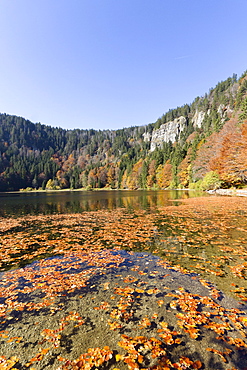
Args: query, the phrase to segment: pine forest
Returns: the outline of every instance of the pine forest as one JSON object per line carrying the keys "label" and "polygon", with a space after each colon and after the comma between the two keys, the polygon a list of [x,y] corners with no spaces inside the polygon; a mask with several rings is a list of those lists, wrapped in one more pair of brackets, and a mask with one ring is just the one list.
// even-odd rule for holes
{"label": "pine forest", "polygon": [[97,188],[112,189],[156,189],[179,188],[202,189],[202,190],[233,187],[240,188],[246,186],[247,180],[247,71],[239,78],[235,75],[219,83],[202,97],[198,97],[191,103],[170,110],[164,114],[154,123],[115,130],[74,129],[68,130],[31,122],[25,118],[9,115],[4,113],[0,114],[0,192],[10,191],[42,189],[76,189],[83,188],[89,190]]}

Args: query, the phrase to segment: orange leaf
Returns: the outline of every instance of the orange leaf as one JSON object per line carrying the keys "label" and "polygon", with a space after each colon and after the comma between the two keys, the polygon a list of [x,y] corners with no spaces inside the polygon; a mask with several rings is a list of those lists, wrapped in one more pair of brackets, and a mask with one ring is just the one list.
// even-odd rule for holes
{"label": "orange leaf", "polygon": [[194,370],[195,369],[200,369],[202,366],[202,364],[200,360],[198,360],[194,362],[192,366]]}

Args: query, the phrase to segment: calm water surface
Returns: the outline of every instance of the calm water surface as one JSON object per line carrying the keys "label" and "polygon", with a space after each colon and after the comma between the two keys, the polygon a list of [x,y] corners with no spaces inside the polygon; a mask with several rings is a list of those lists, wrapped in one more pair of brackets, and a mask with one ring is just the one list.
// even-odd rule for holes
{"label": "calm water surface", "polygon": [[[34,216],[33,221],[27,221],[23,218],[21,229],[10,230],[3,234],[6,244],[8,236],[11,240],[8,244],[18,243],[19,238],[24,240],[30,246],[26,250],[21,247],[11,255],[9,260],[4,264],[3,269],[11,268],[25,265],[38,258],[44,258],[52,255],[53,244],[60,243],[65,237],[76,238],[77,242],[82,230],[77,229],[79,223],[69,226],[52,224],[49,215],[72,214],[89,212],[88,219],[89,224],[92,219],[95,224],[91,231],[87,231],[87,236],[82,237],[86,240],[92,238],[99,243],[105,235],[111,234],[111,227],[107,229],[108,223],[114,230],[114,220],[108,219],[109,215],[107,211],[112,210],[113,219],[117,211],[122,208],[123,214],[130,213],[130,223],[132,216],[140,210],[146,210],[145,215],[149,215],[146,222],[153,222],[150,241],[142,242],[136,241],[136,246],[133,250],[137,252],[147,251],[168,260],[172,265],[179,265],[212,281],[221,289],[230,294],[232,289],[231,283],[241,287],[241,293],[246,304],[247,296],[247,199],[224,197],[213,197],[201,192],[176,190],[152,191],[141,191],[73,191],[18,193],[0,193],[0,217],[8,218],[29,215]],[[54,241],[49,251],[43,250],[39,242],[46,238]],[[98,225],[96,218],[97,211],[106,211],[106,220]],[[41,214],[47,215],[49,222],[36,225],[35,217]],[[113,236],[109,237],[109,241],[102,242],[107,248],[115,246]],[[121,238],[127,232],[128,228],[122,231]],[[30,256],[23,261],[19,259],[30,254]],[[128,216],[123,220],[123,224],[128,223]],[[136,223],[144,222],[137,218]],[[67,245],[74,245],[70,240]],[[189,199],[186,203],[179,201]],[[128,249],[124,243],[122,248]],[[84,244],[84,239],[79,243]]]}
{"label": "calm water surface", "polygon": [[[127,337],[146,338],[160,337],[161,323],[169,323],[169,329],[179,329],[179,346],[169,345],[169,356],[183,356],[204,362],[203,369],[245,369],[247,365],[246,348],[231,345],[231,361],[219,363],[218,354],[212,354],[203,348],[216,348],[224,353],[230,346],[229,335],[245,341],[247,302],[247,198],[213,197],[186,191],[60,191],[62,192],[0,194],[0,340],[1,354],[8,358],[15,355],[19,360],[17,367],[21,370],[33,361],[37,370],[53,370],[61,368],[61,363],[76,359],[90,348],[103,348],[106,344],[118,354],[119,333]],[[190,314],[186,306],[194,303],[198,310],[198,315],[192,314],[191,318],[202,316],[203,309],[210,317],[209,326],[200,321],[196,325],[201,335],[192,338],[177,319]],[[152,365],[148,352],[144,352],[145,363]],[[127,370],[126,364],[119,369]],[[132,341],[129,354],[133,352]],[[182,297],[181,304],[176,301]]]}
{"label": "calm water surface", "polygon": [[0,216],[4,217],[11,216],[16,216],[30,214],[78,213],[84,211],[93,211],[103,209],[114,209],[120,207],[130,209],[147,209],[151,207],[162,206],[172,204],[178,199],[193,197],[203,194],[192,191],[171,190],[159,191],[101,191],[70,191],[48,192],[20,193],[0,193]]}

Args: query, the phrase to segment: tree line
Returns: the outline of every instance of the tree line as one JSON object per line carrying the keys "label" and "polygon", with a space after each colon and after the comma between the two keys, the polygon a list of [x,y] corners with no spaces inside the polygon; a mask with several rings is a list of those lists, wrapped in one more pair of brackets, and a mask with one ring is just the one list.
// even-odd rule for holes
{"label": "tree line", "polygon": [[[207,186],[204,181],[207,174],[207,181],[214,186],[243,186],[246,182],[247,174],[245,164],[246,153],[247,97],[247,77],[245,72],[238,80],[236,74],[226,80],[221,82],[202,97],[198,97],[190,104],[170,110],[159,118],[154,123],[144,126],[137,126],[116,130],[105,130],[81,129],[67,130],[32,122],[23,118],[6,114],[0,114],[0,191],[13,191],[21,189],[47,189],[84,188],[88,189],[99,188],[126,189],[169,188]],[[150,143],[144,140],[143,133],[151,133],[162,125],[183,115],[186,119],[186,126],[177,139],[175,143],[164,142],[162,147],[157,147],[154,151],[150,152]],[[203,112],[204,116],[201,126],[195,126],[193,119],[196,112]],[[234,153],[238,149],[238,154]]]}

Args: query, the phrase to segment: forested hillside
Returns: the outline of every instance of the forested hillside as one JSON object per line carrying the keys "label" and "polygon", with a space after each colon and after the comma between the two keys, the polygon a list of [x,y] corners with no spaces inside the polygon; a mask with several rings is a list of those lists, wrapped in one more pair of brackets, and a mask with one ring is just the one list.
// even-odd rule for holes
{"label": "forested hillside", "polygon": [[154,123],[145,126],[125,128],[118,130],[67,130],[30,122],[23,118],[0,113],[0,191],[10,191],[28,188],[38,189],[91,188],[131,189],[146,188],[199,188],[206,189],[220,187],[243,187],[247,182],[247,71],[238,80],[236,74],[219,84],[202,97],[197,97],[192,103],[168,111]]}

